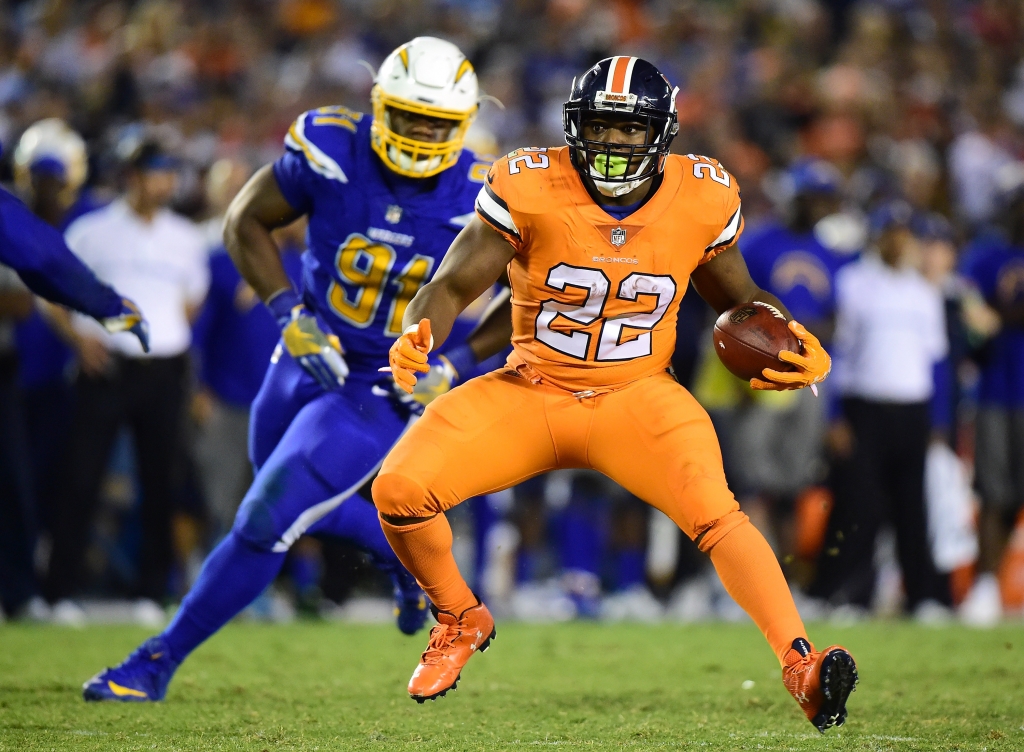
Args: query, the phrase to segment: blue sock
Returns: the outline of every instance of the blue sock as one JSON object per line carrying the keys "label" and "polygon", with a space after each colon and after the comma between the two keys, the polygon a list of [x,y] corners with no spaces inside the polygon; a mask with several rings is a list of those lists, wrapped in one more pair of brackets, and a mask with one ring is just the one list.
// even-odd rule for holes
{"label": "blue sock", "polygon": [[172,659],[180,663],[197,647],[247,606],[272,583],[282,567],[286,554],[259,549],[241,539],[235,532],[231,532],[220,542],[207,559],[194,586],[185,598],[174,618],[162,635],[170,650]]}

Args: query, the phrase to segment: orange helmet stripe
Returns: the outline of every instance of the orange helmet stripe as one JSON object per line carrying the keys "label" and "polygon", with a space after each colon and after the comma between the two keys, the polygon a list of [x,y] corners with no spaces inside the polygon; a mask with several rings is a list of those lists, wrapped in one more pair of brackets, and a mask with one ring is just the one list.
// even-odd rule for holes
{"label": "orange helmet stripe", "polygon": [[625,85],[626,85],[627,72],[631,58],[627,57],[616,57],[613,63],[611,73],[611,82],[610,91],[616,93],[626,93]]}

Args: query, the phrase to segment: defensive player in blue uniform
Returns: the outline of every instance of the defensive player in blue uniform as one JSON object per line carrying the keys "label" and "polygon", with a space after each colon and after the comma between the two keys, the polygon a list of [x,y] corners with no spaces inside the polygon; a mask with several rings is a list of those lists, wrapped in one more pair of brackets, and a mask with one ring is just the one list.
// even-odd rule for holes
{"label": "defensive player in blue uniform", "polygon": [[[148,325],[136,305],[99,280],[67,247],[60,232],[35,215],[27,206],[7,191],[0,189],[0,263],[12,268],[32,292],[50,301],[76,310],[96,318],[109,332],[131,331],[138,337],[144,349],[148,351]],[[31,537],[22,498],[15,488],[0,488],[0,600],[9,613],[14,613],[33,596]]]}
{"label": "defensive player in blue uniform", "polygon": [[[410,634],[423,625],[427,613],[424,595],[390,550],[368,496],[369,485],[387,453],[412,421],[415,405],[396,399],[391,380],[378,374],[401,327],[407,303],[435,271],[452,240],[473,215],[474,201],[490,165],[461,147],[480,100],[473,66],[453,44],[422,36],[397,49],[383,63],[373,88],[373,118],[338,106],[306,112],[289,129],[284,157],[257,172],[232,203],[225,224],[225,243],[241,273],[275,316],[283,334],[252,410],[249,453],[257,473],[229,534],[211,553],[193,589],[166,630],[143,644],[119,667],[103,671],[84,685],[85,700],[155,701],[163,698],[173,672],[190,652],[245,607],[275,578],[291,545],[305,532],[340,536],[361,545],[399,583],[399,628]],[[424,389],[413,397],[424,403],[452,386],[481,360],[507,346],[511,332],[510,309],[495,307],[465,345],[434,361]],[[302,292],[294,291],[269,231],[308,215],[308,251],[304,254]]]}

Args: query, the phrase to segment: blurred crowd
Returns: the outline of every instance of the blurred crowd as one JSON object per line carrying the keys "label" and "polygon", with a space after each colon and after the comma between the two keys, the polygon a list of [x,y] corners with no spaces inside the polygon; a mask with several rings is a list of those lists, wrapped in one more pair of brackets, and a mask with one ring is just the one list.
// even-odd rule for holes
{"label": "blurred crowd", "polygon": [[[287,126],[305,109],[334,103],[366,111],[374,71],[387,52],[416,35],[433,34],[457,43],[474,63],[487,96],[467,141],[480,154],[562,143],[561,107],[574,75],[610,53],[648,58],[680,87],[678,152],[717,157],[741,184],[747,231],[739,244],[757,283],[777,295],[835,356],[835,371],[820,393],[757,395],[723,369],[709,344],[713,313],[691,290],[682,303],[675,371],[717,423],[731,488],[777,551],[808,615],[841,618],[906,611],[927,622],[961,616],[978,625],[1024,610],[1024,526],[1013,530],[1024,496],[1024,6],[1010,0],[715,0],[300,0],[128,1],[0,0],[0,176],[41,218],[62,229],[129,191],[132,171],[173,170],[174,179],[157,198],[187,220],[201,247],[185,294],[192,332],[182,345],[182,407],[161,480],[151,480],[129,408],[110,426],[95,518],[79,524],[82,570],[54,578],[54,540],[64,535],[72,446],[93,441],[73,427],[83,376],[103,371],[105,355],[53,312],[42,315],[16,286],[0,276],[0,362],[7,381],[0,399],[7,463],[2,490],[25,508],[24,544],[31,547],[35,582],[0,582],[7,617],[80,619],[83,597],[137,598],[132,614],[150,622],[185,591],[205,553],[229,525],[249,479],[244,442],[246,415],[277,335],[273,323],[222,251],[219,219],[250,173],[280,155]],[[702,557],[666,519],[599,476],[567,470],[452,510],[456,557],[495,610],[523,618],[741,618]],[[294,548],[282,584],[255,605],[255,613],[321,612],[357,593],[388,592],[357,552],[329,541],[304,540]],[[165,581],[143,583],[139,530],[154,523],[168,526],[173,562]],[[137,501],[148,482],[171,495],[164,521],[142,519]],[[36,134],[67,145],[60,154],[34,148],[25,131],[46,119]],[[278,240],[292,257],[302,250],[304,227],[292,226]],[[150,162],[125,161],[144,138],[162,145]],[[250,341],[247,357],[223,358],[224,341]]]}

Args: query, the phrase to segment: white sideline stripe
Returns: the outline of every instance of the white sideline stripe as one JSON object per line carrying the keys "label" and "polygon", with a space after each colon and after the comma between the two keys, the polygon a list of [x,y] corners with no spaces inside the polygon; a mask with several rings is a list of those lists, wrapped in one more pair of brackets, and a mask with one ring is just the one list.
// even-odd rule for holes
{"label": "white sideline stripe", "polygon": [[[383,463],[383,457],[372,469],[352,486],[338,494],[305,510],[282,535],[277,543],[273,546],[272,551],[278,553],[287,552],[294,543],[314,524],[336,508],[353,495],[378,471]],[[412,415],[405,428],[395,442],[406,432],[418,416]]]}
{"label": "white sideline stripe", "polygon": [[478,194],[476,201],[482,211],[501,225],[507,231],[519,235],[518,230],[509,211],[503,208],[488,195],[486,187],[483,187]]}
{"label": "white sideline stripe", "polygon": [[741,218],[741,205],[739,205],[732,218],[723,231],[714,242],[707,246],[706,250],[710,250],[718,246],[731,241],[735,236],[738,230]]}
{"label": "white sideline stripe", "polygon": [[[295,132],[298,137],[298,142],[289,132],[285,138],[286,145],[295,150],[303,152],[307,162],[314,171],[330,179],[344,183],[348,183],[348,178],[338,163],[330,157],[305,136],[305,114],[295,121]],[[309,159],[311,154],[314,159]]]}

